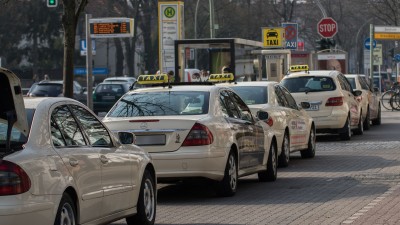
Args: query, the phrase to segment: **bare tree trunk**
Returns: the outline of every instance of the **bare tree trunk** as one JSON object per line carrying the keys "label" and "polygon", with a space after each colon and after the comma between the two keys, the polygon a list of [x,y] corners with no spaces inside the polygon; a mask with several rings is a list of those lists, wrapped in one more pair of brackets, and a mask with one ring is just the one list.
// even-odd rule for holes
{"label": "bare tree trunk", "polygon": [[124,60],[123,49],[121,41],[121,39],[117,38],[115,38],[114,41],[116,49],[116,72],[115,76],[123,76],[123,70]]}

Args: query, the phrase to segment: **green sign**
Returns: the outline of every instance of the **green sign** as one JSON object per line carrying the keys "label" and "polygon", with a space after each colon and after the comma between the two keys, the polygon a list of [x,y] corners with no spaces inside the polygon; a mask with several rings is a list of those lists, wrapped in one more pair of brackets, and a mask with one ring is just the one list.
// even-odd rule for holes
{"label": "green sign", "polygon": [[175,9],[171,7],[167,7],[164,11],[164,15],[168,18],[170,18],[174,17],[176,12],[175,13]]}

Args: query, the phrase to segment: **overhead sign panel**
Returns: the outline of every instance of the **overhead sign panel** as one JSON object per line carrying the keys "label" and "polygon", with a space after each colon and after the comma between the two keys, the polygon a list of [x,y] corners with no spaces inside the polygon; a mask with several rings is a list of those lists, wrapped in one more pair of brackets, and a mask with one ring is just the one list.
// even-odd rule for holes
{"label": "overhead sign panel", "polygon": [[262,28],[263,46],[263,47],[270,48],[281,48],[285,47],[284,44],[284,28],[280,27],[273,27],[269,28]]}
{"label": "overhead sign panel", "polygon": [[399,40],[400,38],[400,27],[390,26],[375,26],[374,29],[374,37],[375,39],[384,40]]}
{"label": "overhead sign panel", "polygon": [[90,32],[91,38],[106,38],[127,37],[133,37],[133,29],[134,23],[133,19],[129,18],[97,18],[95,19],[91,19],[89,20],[90,26]]}

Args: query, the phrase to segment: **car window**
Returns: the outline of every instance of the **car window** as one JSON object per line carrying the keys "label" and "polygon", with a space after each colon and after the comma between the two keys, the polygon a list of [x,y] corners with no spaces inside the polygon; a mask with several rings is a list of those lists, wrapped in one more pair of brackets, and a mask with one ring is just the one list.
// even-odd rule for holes
{"label": "car window", "polygon": [[345,90],[349,92],[352,92],[353,89],[350,83],[346,77],[345,77],[341,74],[340,74],[337,76],[341,86],[343,90]]}
{"label": "car window", "polygon": [[99,120],[89,112],[85,109],[79,106],[75,105],[70,106],[73,112],[80,123],[81,124],[84,131],[86,133],[90,143],[90,145],[95,146],[102,146],[111,147],[112,143],[111,138],[107,130]]}
{"label": "car window", "polygon": [[336,89],[336,85],[331,77],[317,76],[305,76],[303,77],[299,77],[287,78],[283,80],[282,79],[282,84],[288,91],[292,93],[305,92],[312,92],[331,91]]}
{"label": "car window", "polygon": [[365,77],[361,77],[360,75],[359,80],[360,84],[362,89],[365,90],[370,90],[370,86],[369,86],[367,81]]}
{"label": "car window", "polygon": [[65,105],[58,107],[54,109],[51,115],[51,133],[52,139],[54,146],[85,146],[86,142],[79,126],[68,107]]}
{"label": "car window", "polygon": [[61,93],[62,95],[62,84],[46,83],[42,83],[44,84],[38,84],[32,88],[31,94],[35,95],[36,96],[56,97],[58,97]]}
{"label": "car window", "polygon": [[288,107],[289,104],[284,96],[284,94],[282,92],[281,88],[279,88],[279,85],[275,85],[274,89],[275,91],[275,95],[277,99],[278,103],[278,105],[284,107]]}
{"label": "car window", "polygon": [[262,104],[267,104],[268,102],[268,90],[266,86],[234,86],[236,87],[232,87],[232,88],[240,97],[247,105]]}
{"label": "car window", "polygon": [[209,92],[191,91],[170,91],[166,92],[147,92],[133,93],[126,95],[118,101],[113,109],[109,112],[108,117],[130,117],[153,116],[182,115],[187,114],[194,115],[207,114],[209,109]]}
{"label": "car window", "polygon": [[105,93],[115,95],[121,95],[125,93],[126,91],[126,90],[122,84],[100,84],[96,87],[95,92],[96,93]]}
{"label": "car window", "polygon": [[220,96],[220,103],[222,107],[223,111],[223,113],[232,118],[240,119],[240,114],[237,108],[233,102],[228,92],[226,91],[221,91]]}
{"label": "car window", "polygon": [[283,87],[281,89],[284,96],[287,101],[288,105],[288,107],[294,109],[298,109],[297,103],[288,90]]}
{"label": "car window", "polygon": [[253,122],[253,120],[250,109],[248,107],[243,101],[237,94],[233,92],[229,92],[229,93],[232,97],[233,102],[236,104],[237,108],[239,111],[240,115],[240,119],[248,121]]}

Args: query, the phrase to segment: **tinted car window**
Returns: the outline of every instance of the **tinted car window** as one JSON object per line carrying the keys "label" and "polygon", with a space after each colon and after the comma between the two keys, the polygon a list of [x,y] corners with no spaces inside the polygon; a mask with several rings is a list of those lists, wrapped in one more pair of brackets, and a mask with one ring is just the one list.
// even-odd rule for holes
{"label": "tinted car window", "polygon": [[129,117],[152,116],[160,116],[175,115],[190,114],[192,115],[207,114],[209,107],[209,92],[171,91],[169,92],[151,92],[133,93],[125,96],[118,101],[116,105],[108,115],[110,117]]}
{"label": "tinted car window", "polygon": [[51,124],[52,136],[53,144],[56,146],[60,146],[61,138],[66,146],[82,146],[86,144],[84,137],[78,124],[70,111],[67,106],[63,105],[65,106],[60,106],[53,110],[51,118]]}
{"label": "tinted car window", "polygon": [[232,87],[232,88],[240,97],[247,105],[262,104],[267,104],[268,102],[268,91],[267,87],[255,86],[248,87],[246,86],[234,86],[236,87]]}
{"label": "tinted car window", "polygon": [[288,91],[292,93],[301,92],[315,92],[328,91],[332,91],[336,89],[336,85],[331,77],[323,77],[305,76],[303,77],[299,77],[289,78],[282,80],[282,84]]}
{"label": "tinted car window", "polygon": [[63,86],[62,84],[52,83],[38,83],[38,84],[34,86],[30,92],[31,95],[33,96],[37,96],[44,97],[42,96],[51,97],[57,97],[61,95],[63,90]]}
{"label": "tinted car window", "polygon": [[95,90],[95,93],[104,93],[114,95],[120,95],[120,96],[127,92],[129,89],[129,84],[122,84],[108,83],[104,83],[98,85]]}
{"label": "tinted car window", "polygon": [[357,88],[355,78],[347,78],[349,82],[350,83],[352,88],[355,89]]}

